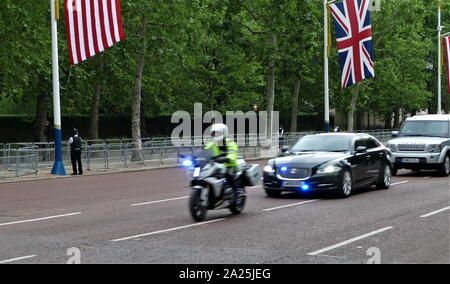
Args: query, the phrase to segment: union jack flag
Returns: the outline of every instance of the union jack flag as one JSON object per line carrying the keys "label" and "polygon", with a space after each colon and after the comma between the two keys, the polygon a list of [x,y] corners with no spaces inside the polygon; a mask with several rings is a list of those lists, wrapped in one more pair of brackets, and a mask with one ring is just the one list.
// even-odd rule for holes
{"label": "union jack flag", "polygon": [[364,79],[375,77],[372,49],[372,39],[371,16],[369,8],[370,0],[345,0],[337,3],[330,4],[331,12],[334,18],[337,41],[342,77],[342,88],[348,87]]}

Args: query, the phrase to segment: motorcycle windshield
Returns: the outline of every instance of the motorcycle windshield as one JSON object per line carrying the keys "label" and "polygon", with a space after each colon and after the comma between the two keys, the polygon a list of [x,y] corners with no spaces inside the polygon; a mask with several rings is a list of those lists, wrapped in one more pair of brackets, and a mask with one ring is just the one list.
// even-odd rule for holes
{"label": "motorcycle windshield", "polygon": [[201,150],[197,152],[196,152],[194,156],[195,162],[195,166],[198,167],[204,167],[213,157],[213,151],[211,150]]}

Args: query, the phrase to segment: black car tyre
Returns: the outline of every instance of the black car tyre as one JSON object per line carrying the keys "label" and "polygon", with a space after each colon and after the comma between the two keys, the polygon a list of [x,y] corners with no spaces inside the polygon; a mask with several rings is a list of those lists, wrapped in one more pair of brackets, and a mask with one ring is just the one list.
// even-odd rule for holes
{"label": "black car tyre", "polygon": [[268,197],[271,197],[276,198],[281,196],[281,191],[273,190],[269,189],[265,189],[265,191]]}
{"label": "black car tyre", "polygon": [[201,198],[201,190],[194,190],[191,195],[189,203],[189,207],[190,209],[191,215],[195,221],[202,221],[206,218],[207,208],[200,203],[202,203]]}
{"label": "black car tyre", "polygon": [[392,172],[391,168],[389,164],[387,164],[381,172],[380,170],[380,173],[376,186],[377,189],[389,189],[391,185],[392,179]]}
{"label": "black car tyre", "polygon": [[353,180],[351,172],[349,170],[345,170],[342,176],[338,189],[338,193],[339,197],[344,198],[348,198],[351,194],[353,187]]}
{"label": "black car tyre", "polygon": [[440,166],[438,171],[440,176],[446,177],[450,175],[450,156],[448,155],[447,155],[444,160],[444,161]]}

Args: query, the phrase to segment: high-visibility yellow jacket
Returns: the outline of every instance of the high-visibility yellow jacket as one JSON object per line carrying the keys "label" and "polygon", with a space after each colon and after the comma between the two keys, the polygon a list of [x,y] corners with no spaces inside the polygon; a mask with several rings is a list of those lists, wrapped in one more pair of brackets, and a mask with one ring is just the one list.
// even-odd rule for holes
{"label": "high-visibility yellow jacket", "polygon": [[[232,167],[236,167],[239,165],[237,164],[238,158],[238,144],[230,139],[226,139],[227,153],[226,158],[227,158],[231,161],[228,163],[223,164],[228,168]],[[206,151],[207,150],[212,150],[214,156],[218,156],[222,153],[219,146],[216,142],[212,141],[205,146]]]}

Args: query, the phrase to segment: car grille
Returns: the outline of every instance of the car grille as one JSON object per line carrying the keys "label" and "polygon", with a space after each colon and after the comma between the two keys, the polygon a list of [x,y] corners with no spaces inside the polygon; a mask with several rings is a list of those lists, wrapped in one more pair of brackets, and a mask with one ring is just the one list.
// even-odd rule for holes
{"label": "car grille", "polygon": [[297,168],[288,168],[287,170],[283,172],[279,170],[278,171],[279,175],[284,178],[293,179],[304,179],[309,177],[310,175],[310,171],[309,169]]}
{"label": "car grille", "polygon": [[398,150],[401,152],[424,152],[426,149],[426,145],[424,144],[399,144],[398,146]]}

